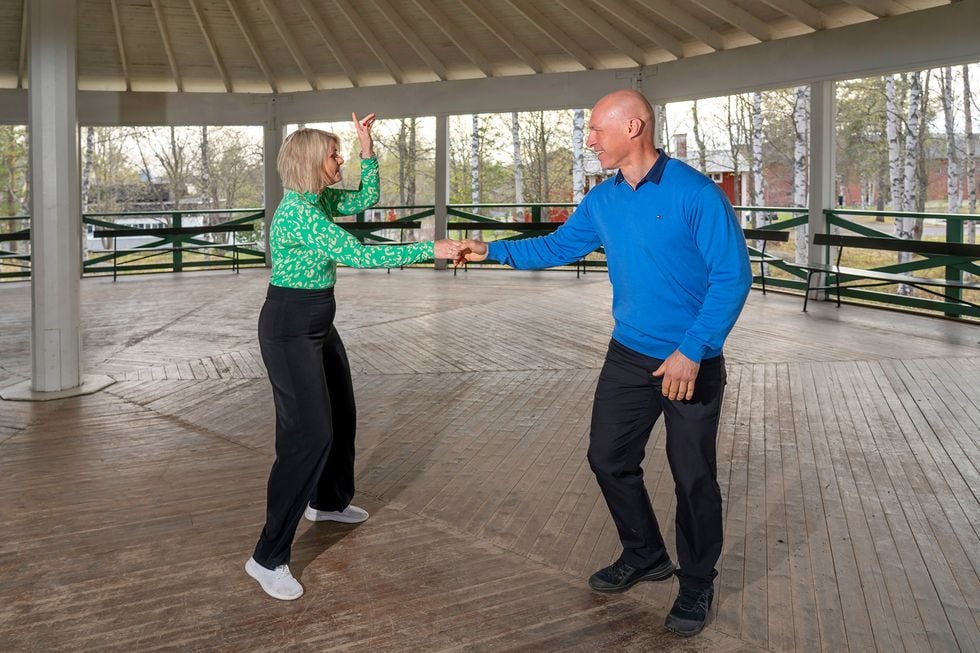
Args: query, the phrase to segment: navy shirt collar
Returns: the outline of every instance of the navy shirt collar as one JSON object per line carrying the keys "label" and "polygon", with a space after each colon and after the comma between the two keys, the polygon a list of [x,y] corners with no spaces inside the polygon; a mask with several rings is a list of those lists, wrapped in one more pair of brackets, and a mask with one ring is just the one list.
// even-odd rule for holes
{"label": "navy shirt collar", "polygon": [[[658,157],[654,164],[642,179],[637,183],[636,188],[638,188],[643,184],[648,181],[658,185],[661,180],[668,161],[671,157],[668,156],[662,148],[657,148]],[[618,185],[625,180],[622,171],[618,170],[614,183]]]}

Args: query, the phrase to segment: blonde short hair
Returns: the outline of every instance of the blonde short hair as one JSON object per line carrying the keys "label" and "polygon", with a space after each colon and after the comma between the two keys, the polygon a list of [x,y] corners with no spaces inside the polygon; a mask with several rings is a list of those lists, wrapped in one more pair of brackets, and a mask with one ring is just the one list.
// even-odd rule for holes
{"label": "blonde short hair", "polygon": [[300,192],[320,192],[325,185],[323,164],[328,154],[330,145],[334,144],[339,149],[339,137],[335,134],[317,129],[301,128],[288,135],[281,146],[277,159],[277,170],[284,187]]}

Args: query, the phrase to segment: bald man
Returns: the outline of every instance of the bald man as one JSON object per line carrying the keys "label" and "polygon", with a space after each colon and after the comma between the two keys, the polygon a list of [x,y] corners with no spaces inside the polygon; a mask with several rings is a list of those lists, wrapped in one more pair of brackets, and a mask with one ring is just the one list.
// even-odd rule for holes
{"label": "bald man", "polygon": [[653,109],[643,95],[630,89],[605,95],[592,109],[587,146],[595,151],[604,169],[618,169],[617,175],[592,189],[563,226],[545,237],[493,242],[467,241],[460,262],[492,259],[520,269],[536,269],[573,263],[603,245],[613,291],[614,329],[595,393],[588,458],[616,526],[623,548],[620,558],[588,579],[593,591],[621,593],[641,581],[660,581],[676,574],[643,481],[642,461],[651,430],[662,414],[666,424],[666,452],[675,483],[679,594],[664,624],[668,630],[687,637],[702,631],[712,602],[715,566],[722,550],[722,500],[716,474],[716,438],[726,376],[721,347],[741,312],[751,285],[751,272],[742,230],[729,202],[712,180],[655,147]]}

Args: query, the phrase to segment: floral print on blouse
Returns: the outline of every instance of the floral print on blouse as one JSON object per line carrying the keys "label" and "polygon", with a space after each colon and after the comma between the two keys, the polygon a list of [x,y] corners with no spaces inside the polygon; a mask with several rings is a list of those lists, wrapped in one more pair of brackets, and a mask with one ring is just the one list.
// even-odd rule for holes
{"label": "floral print on blouse", "polygon": [[337,262],[356,268],[396,267],[434,258],[434,244],[430,241],[401,246],[364,246],[351,234],[333,222],[334,216],[355,214],[374,205],[380,198],[379,164],[375,156],[361,161],[361,184],[357,191],[326,187],[319,194],[299,192],[287,189],[273,217],[269,239],[272,263],[271,284],[280,287],[307,289],[324,289],[333,287],[336,281],[336,266]]}

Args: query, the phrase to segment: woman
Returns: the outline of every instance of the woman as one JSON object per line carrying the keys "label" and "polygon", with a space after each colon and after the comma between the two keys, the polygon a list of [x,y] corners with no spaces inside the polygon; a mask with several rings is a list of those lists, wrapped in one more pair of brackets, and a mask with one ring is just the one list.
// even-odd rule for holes
{"label": "woman", "polygon": [[273,218],[269,239],[272,262],[270,284],[258,325],[260,347],[273,389],[276,411],[276,459],[268,480],[266,522],[246,570],[272,598],[291,601],[302,596],[303,588],[289,571],[290,549],[300,518],[357,523],[369,518],[367,511],[350,504],[354,491],[355,402],[347,354],[333,323],[335,314],[334,289],[337,262],[357,268],[394,267],[434,258],[455,258],[458,248],[454,241],[423,242],[405,246],[365,247],[332,220],[334,216],[354,214],[376,204],[380,195],[378,166],[370,130],[376,117],[373,113],[361,120],[352,114],[361,147],[361,185],[357,191],[329,188],[341,180],[342,157],[337,136],[316,129],[299,129],[285,138],[276,163],[286,192]]}

